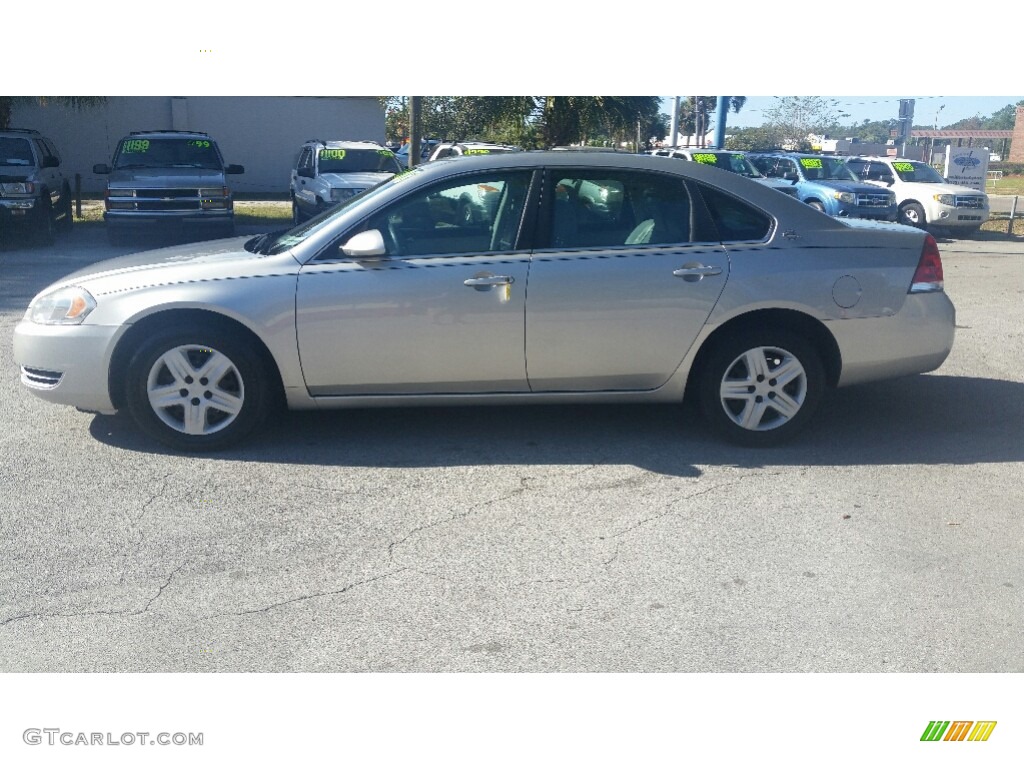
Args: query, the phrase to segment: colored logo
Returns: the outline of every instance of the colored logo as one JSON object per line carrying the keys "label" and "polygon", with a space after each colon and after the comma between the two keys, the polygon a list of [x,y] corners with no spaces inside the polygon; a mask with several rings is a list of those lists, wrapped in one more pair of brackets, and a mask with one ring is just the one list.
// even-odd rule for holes
{"label": "colored logo", "polygon": [[987,741],[998,721],[930,721],[920,740],[925,741]]}
{"label": "colored logo", "polygon": [[981,159],[970,156],[959,156],[953,159],[954,164],[961,166],[965,168],[970,167],[975,167],[981,164]]}

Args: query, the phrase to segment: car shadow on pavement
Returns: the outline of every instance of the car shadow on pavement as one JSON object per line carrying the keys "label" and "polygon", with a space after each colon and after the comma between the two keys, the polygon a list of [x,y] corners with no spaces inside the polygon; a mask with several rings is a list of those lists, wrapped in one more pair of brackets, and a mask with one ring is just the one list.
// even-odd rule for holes
{"label": "car shadow on pavement", "polygon": [[[724,443],[708,432],[694,407],[654,405],[544,406],[372,409],[280,413],[272,418],[270,427],[244,447],[200,455],[221,460],[352,467],[426,467],[472,465],[633,465],[654,473],[682,477],[700,476],[700,465],[747,467],[909,464],[961,464],[1023,461],[1024,447],[1020,428],[1024,421],[1024,383],[932,374],[839,390],[828,397],[810,427],[792,443],[772,449],[748,449]],[[96,440],[123,450],[174,455],[139,432],[124,414],[111,417],[96,416],[89,429]]]}

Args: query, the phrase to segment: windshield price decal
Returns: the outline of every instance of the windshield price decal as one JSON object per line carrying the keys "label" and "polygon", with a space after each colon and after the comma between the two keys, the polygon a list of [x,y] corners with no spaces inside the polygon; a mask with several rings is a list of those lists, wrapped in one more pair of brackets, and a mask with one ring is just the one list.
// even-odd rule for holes
{"label": "windshield price decal", "polygon": [[696,153],[692,156],[694,161],[704,164],[709,164],[713,165],[717,164],[717,157],[715,154],[707,153]]}
{"label": "windshield price decal", "polygon": [[149,140],[126,140],[122,146],[122,152],[126,153],[147,152],[150,144]]}
{"label": "windshield price decal", "polygon": [[801,158],[800,163],[805,168],[817,168],[819,169],[823,167],[822,160],[815,158]]}
{"label": "windshield price decal", "polygon": [[377,153],[385,157],[392,157],[393,153],[389,150],[388,150],[380,149],[382,150],[377,150]]}
{"label": "windshield price decal", "polygon": [[894,162],[892,165],[895,170],[903,172],[911,172],[914,170],[914,166],[910,163],[904,162]]}
{"label": "windshield price decal", "polygon": [[189,147],[205,148],[210,148],[211,142],[207,140],[191,140],[187,143]]}
{"label": "windshield price decal", "polygon": [[319,152],[319,156],[321,160],[325,159],[342,160],[345,158],[346,152],[344,149],[321,149]]}
{"label": "windshield price decal", "polygon": [[483,155],[490,154],[490,149],[466,149],[463,154],[470,155]]}

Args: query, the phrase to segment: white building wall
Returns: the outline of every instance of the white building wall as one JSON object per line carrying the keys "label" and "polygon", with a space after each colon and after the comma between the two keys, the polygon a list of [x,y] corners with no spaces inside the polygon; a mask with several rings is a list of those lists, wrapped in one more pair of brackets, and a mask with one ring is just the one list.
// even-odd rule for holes
{"label": "white building wall", "polygon": [[83,194],[98,194],[104,189],[106,177],[92,174],[93,164],[110,162],[118,140],[131,131],[167,129],[206,131],[217,141],[226,162],[244,165],[245,174],[228,178],[237,194],[287,194],[291,166],[302,143],[309,138],[385,141],[384,111],[375,97],[188,97],[142,96],[137,97],[111,97],[100,107],[78,111],[55,106],[22,105],[14,109],[11,126],[37,129],[55,142],[63,157],[65,174],[71,178],[81,173]]}

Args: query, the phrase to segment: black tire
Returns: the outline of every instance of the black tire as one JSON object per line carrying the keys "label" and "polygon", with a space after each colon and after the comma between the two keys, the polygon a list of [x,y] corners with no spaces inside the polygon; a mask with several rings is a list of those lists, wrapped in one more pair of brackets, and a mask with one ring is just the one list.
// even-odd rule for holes
{"label": "black tire", "polygon": [[916,203],[908,203],[900,207],[898,215],[898,223],[922,229],[926,229],[927,224],[925,212],[922,206]]}
{"label": "black tire", "polygon": [[[805,427],[820,403],[826,383],[822,362],[816,348],[802,338],[787,330],[765,328],[726,338],[717,344],[698,372],[698,401],[704,417],[715,432],[731,442],[750,447],[770,447],[789,440]],[[771,375],[777,371],[788,375],[787,381],[779,381]]]}
{"label": "black tire", "polygon": [[64,192],[61,208],[61,218],[60,227],[63,232],[70,232],[73,226],[74,221],[73,208],[73,202],[71,196],[70,190],[66,189]]}
{"label": "black tire", "polygon": [[806,202],[809,206],[820,212],[825,213],[825,208],[823,204],[819,201],[815,200],[810,200]]}
{"label": "black tire", "polygon": [[34,233],[36,242],[42,245],[52,245],[55,241],[55,232],[54,213],[48,194],[44,192],[44,196],[41,200]]}
{"label": "black tire", "polygon": [[[150,437],[177,450],[191,452],[219,450],[239,443],[261,425],[274,401],[270,380],[260,356],[234,332],[215,326],[198,326],[187,330],[169,329],[148,339],[135,351],[128,365],[126,395],[128,410],[138,427]],[[213,366],[217,371],[214,378],[202,378],[203,368]]]}

